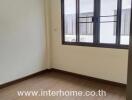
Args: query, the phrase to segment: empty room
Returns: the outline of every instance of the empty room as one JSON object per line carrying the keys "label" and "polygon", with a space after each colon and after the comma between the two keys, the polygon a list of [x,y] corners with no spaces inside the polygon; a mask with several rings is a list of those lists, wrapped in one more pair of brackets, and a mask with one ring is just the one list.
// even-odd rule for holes
{"label": "empty room", "polygon": [[132,6],[132,0],[0,0],[0,100],[132,100],[132,80],[131,76],[132,64],[132,20],[131,16]]}

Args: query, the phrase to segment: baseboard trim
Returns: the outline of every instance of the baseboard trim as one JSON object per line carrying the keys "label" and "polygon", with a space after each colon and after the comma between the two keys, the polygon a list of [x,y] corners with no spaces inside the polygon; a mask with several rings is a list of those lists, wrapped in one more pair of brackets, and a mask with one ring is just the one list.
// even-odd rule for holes
{"label": "baseboard trim", "polygon": [[128,87],[127,86],[126,84],[120,83],[115,82],[101,79],[92,77],[79,74],[75,73],[62,70],[53,68],[49,69],[48,69],[35,73],[30,75],[23,78],[18,79],[4,84],[0,85],[0,89],[7,87],[12,85],[23,81],[34,77],[45,73],[52,72],[56,72],[60,73],[67,74],[77,77],[90,80],[101,83],[106,84],[113,85],[111,86],[116,86],[124,88]]}
{"label": "baseboard trim", "polygon": [[113,85],[111,86],[116,86],[124,88],[128,87],[127,86],[126,84],[115,82],[107,80],[97,78],[83,75],[75,73],[62,70],[53,68],[52,67],[51,71],[62,73],[71,75],[77,77],[90,80],[101,83],[106,84]]}
{"label": "baseboard trim", "polygon": [[50,69],[46,69],[44,70],[43,70],[33,74],[27,76],[16,80],[14,80],[10,82],[0,85],[0,89],[5,88],[12,85],[23,81],[34,77],[44,73],[46,73],[50,71]]}

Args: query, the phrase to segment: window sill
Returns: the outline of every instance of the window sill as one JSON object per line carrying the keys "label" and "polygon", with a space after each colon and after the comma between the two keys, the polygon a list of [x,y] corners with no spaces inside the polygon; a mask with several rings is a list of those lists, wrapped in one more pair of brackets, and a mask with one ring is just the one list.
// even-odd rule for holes
{"label": "window sill", "polygon": [[109,48],[118,49],[129,49],[129,46],[127,45],[119,45],[109,44],[105,44],[101,43],[101,44],[87,43],[82,42],[76,43],[78,42],[62,42],[63,45],[68,45],[81,46],[95,47],[105,48]]}

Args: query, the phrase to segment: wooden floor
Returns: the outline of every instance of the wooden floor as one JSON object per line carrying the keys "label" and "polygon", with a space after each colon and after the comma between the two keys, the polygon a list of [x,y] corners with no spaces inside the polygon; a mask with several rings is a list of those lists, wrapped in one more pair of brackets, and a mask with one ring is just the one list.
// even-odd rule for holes
{"label": "wooden floor", "polygon": [[[113,86],[101,83],[97,83],[94,81],[89,80],[85,79],[82,79],[78,77],[73,76],[66,74],[55,72],[52,72],[48,73],[42,74],[30,79],[24,81],[13,85],[2,89],[0,91],[0,100],[126,100],[126,91],[124,88],[116,87],[118,86]],[[107,96],[105,97],[84,97],[86,96],[80,97],[21,97],[17,96],[17,91],[24,90],[42,90],[40,89],[46,90],[50,90],[48,89],[55,90],[69,90],[86,91],[86,90],[90,91],[102,89],[106,91],[107,92]]]}

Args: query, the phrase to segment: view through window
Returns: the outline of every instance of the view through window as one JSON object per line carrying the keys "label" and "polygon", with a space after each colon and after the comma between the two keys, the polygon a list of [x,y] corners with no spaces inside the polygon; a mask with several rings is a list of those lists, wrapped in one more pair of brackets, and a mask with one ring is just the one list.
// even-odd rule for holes
{"label": "view through window", "polygon": [[63,26],[61,27],[64,27],[63,34],[64,39],[63,42],[78,44],[90,44],[102,45],[106,45],[104,46],[110,45],[110,47],[121,47],[126,46],[126,48],[129,44],[130,27],[131,9],[131,0],[62,0],[63,15],[64,15],[62,19],[64,20],[63,22]]}

